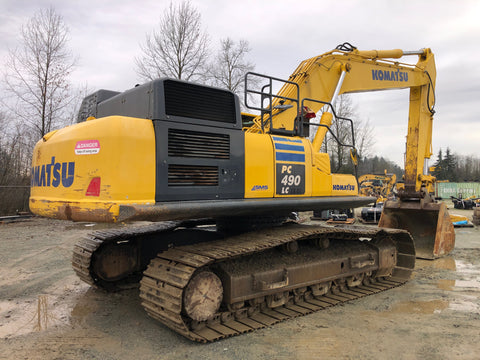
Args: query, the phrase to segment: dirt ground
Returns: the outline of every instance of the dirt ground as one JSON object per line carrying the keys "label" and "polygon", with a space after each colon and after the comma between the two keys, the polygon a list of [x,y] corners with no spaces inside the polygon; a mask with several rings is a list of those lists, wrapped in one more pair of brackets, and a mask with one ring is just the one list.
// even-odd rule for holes
{"label": "dirt ground", "polygon": [[[480,227],[456,229],[456,248],[449,256],[434,261],[418,260],[412,280],[403,286],[302,317],[277,324],[272,327],[206,345],[194,343],[171,331],[146,315],[140,304],[137,288],[112,294],[91,288],[78,279],[71,268],[70,262],[72,249],[77,237],[102,227],[100,225],[33,218],[24,221],[0,224],[0,359],[253,359],[312,359],[327,358],[350,359],[474,359],[480,358]],[[466,214],[471,218],[472,211],[454,210],[450,212]]]}

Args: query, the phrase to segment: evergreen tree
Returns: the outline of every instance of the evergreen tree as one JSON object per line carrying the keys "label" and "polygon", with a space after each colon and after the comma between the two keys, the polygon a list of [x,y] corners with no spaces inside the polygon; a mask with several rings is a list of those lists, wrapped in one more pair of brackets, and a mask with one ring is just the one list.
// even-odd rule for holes
{"label": "evergreen tree", "polygon": [[451,182],[454,182],[458,180],[458,162],[456,156],[452,154],[449,148],[447,148],[444,157],[443,157],[441,148],[439,151],[436,163],[434,165],[435,169],[432,174],[439,180],[447,180]]}
{"label": "evergreen tree", "polygon": [[440,149],[438,154],[437,156],[437,160],[434,165],[435,169],[432,174],[434,176],[439,180],[445,180],[444,165],[443,155],[442,154],[442,150]]}
{"label": "evergreen tree", "polygon": [[457,181],[457,172],[456,174],[457,168],[457,161],[455,156],[451,153],[449,148],[447,147],[444,164],[445,162],[445,172],[446,180],[450,180],[448,181],[453,182]]}

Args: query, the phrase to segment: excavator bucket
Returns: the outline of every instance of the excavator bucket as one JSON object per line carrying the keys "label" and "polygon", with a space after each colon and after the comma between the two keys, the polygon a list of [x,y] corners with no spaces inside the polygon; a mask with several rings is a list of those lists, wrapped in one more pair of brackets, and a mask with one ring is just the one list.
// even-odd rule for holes
{"label": "excavator bucket", "polygon": [[422,201],[406,201],[397,200],[393,201],[387,201],[384,206],[380,221],[378,227],[404,229],[410,232],[415,242],[416,254],[416,258],[429,259],[433,259],[444,256],[453,250],[455,243],[455,235],[454,228],[449,216],[445,203],[436,203],[432,202],[426,203]]}

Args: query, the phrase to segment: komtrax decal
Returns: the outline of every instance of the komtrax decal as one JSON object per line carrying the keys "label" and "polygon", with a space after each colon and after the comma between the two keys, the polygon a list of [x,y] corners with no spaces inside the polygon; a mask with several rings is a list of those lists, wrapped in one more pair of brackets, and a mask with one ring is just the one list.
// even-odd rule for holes
{"label": "komtrax decal", "polygon": [[254,185],[251,190],[252,191],[267,191],[268,189],[268,185]]}
{"label": "komtrax decal", "polygon": [[100,142],[97,140],[83,140],[77,142],[75,148],[75,154],[78,155],[83,155],[98,154],[100,150]]}
{"label": "komtrax decal", "polygon": [[276,193],[279,195],[300,195],[305,194],[305,166],[303,165],[283,163],[285,164],[277,163],[276,168]]}
{"label": "komtrax decal", "polygon": [[333,190],[336,191],[353,191],[357,188],[355,187],[357,186],[348,184],[344,185],[334,184],[333,186]]}
{"label": "komtrax decal", "polygon": [[404,71],[403,72],[398,70],[393,71],[387,70],[372,70],[372,80],[389,81],[394,81],[407,82],[408,80],[408,72]]}
{"label": "komtrax decal", "polygon": [[50,163],[42,165],[32,167],[31,172],[31,187],[49,187],[51,186],[56,187],[60,186],[60,184],[64,187],[70,187],[73,183],[74,179],[75,167],[75,162],[56,162],[54,156],[53,156]]}

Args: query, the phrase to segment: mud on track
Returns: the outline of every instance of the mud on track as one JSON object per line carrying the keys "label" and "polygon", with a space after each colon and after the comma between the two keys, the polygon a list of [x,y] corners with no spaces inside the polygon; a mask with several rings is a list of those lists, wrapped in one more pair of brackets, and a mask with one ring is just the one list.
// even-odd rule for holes
{"label": "mud on track", "polygon": [[[159,324],[147,316],[140,305],[137,288],[113,294],[90,288],[75,276],[70,264],[72,247],[79,236],[103,227],[99,225],[34,218],[19,222],[0,224],[0,359],[206,359],[312,359],[321,358],[360,359],[477,359],[480,352],[478,337],[480,331],[480,228],[456,228],[457,242],[453,254],[435,261],[418,260],[412,280],[404,286],[281,323],[272,327],[206,345],[193,343]],[[453,211],[464,213],[471,217],[471,211]]]}

